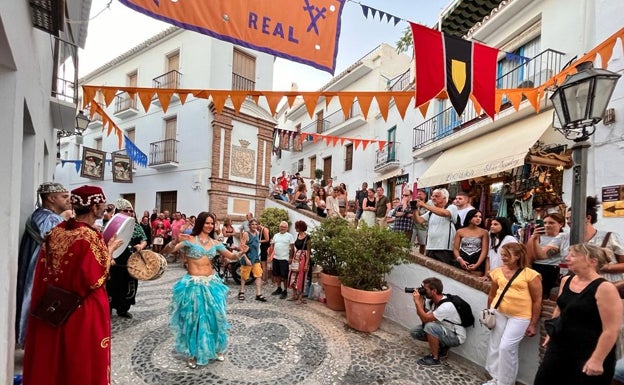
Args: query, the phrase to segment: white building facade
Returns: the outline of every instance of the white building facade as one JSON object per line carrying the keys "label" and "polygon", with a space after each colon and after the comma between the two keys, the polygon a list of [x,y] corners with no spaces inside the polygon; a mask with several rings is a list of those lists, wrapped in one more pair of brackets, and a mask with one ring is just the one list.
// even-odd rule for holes
{"label": "white building facade", "polygon": [[[271,176],[279,176],[283,170],[290,174],[300,172],[302,177],[315,179],[315,170],[319,169],[323,171],[323,178],[326,182],[330,177],[334,186],[344,182],[347,187],[348,198],[354,199],[356,191],[364,181],[370,185],[385,178],[378,165],[389,163],[397,166],[410,164],[410,148],[402,146],[403,137],[411,136],[410,128],[414,127],[410,123],[404,131],[397,131],[397,126],[404,128],[403,124],[391,123],[397,119],[398,113],[391,103],[389,110],[388,121],[384,120],[375,101],[371,103],[367,116],[365,117],[357,100],[354,101],[346,115],[338,99],[334,96],[328,104],[322,96],[318,101],[311,118],[303,102],[296,102],[292,108],[284,107],[278,114],[279,123],[278,128],[301,133],[305,139],[306,134],[314,133],[328,136],[345,137],[363,140],[393,141],[382,150],[373,142],[364,149],[362,145],[356,146],[352,140],[334,146],[323,141],[304,140],[301,151],[294,151],[293,145],[289,150],[283,150],[273,158]],[[381,44],[322,87],[320,91],[332,92],[345,91],[382,91],[390,89],[393,84],[409,75],[410,71],[410,57],[403,54],[397,54],[395,48],[385,44]],[[392,152],[390,156],[384,156],[390,145]],[[413,111],[409,113],[405,120],[413,119]]]}
{"label": "white building facade", "polygon": [[[247,99],[237,114],[229,102],[219,114],[210,99],[188,96],[183,104],[175,93],[165,112],[157,96],[153,98],[149,110],[145,112],[138,97],[121,92],[106,108],[106,112],[123,132],[148,158],[147,168],[134,165],[132,183],[118,183],[114,181],[111,163],[106,164],[102,181],[82,178],[73,164],[58,165],[56,171],[57,178],[73,188],[86,183],[102,186],[110,202],[121,196],[131,201],[140,216],[144,210],[179,211],[188,215],[196,215],[202,211],[214,211],[220,219],[225,217],[242,218],[249,211],[254,212],[263,208],[268,189],[270,156],[275,121],[268,111]],[[274,56],[238,47],[197,33],[173,27],[164,31],[80,79],[81,85],[121,86],[163,88],[185,88],[211,90],[264,90],[272,88]],[[83,136],[81,144],[73,138],[62,145],[60,157],[64,160],[80,160],[85,147],[104,151],[108,160],[114,152],[120,151],[117,135],[107,136],[107,129],[102,130],[102,118],[96,114]],[[104,97],[100,94],[95,97],[103,103]]]}
{"label": "white building facade", "polygon": [[53,180],[56,161],[56,130],[74,130],[77,107],[77,96],[76,92],[78,60],[77,53],[78,47],[84,47],[88,22],[70,25],[66,18],[77,20],[88,20],[92,1],[49,1],[45,6],[39,7],[33,3],[18,1],[0,1],[0,115],[3,119],[0,149],[0,170],[7,187],[0,206],[5,218],[0,227],[0,241],[3,257],[0,262],[0,292],[6,301],[0,309],[0,384],[12,383],[13,376],[15,337],[15,295],[18,249],[25,222],[35,208],[37,187],[42,183]]}

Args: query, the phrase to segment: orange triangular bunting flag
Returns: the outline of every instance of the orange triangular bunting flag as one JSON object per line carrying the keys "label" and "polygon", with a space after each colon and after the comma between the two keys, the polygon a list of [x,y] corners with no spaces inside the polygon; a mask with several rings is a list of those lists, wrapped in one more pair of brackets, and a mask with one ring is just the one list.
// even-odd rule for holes
{"label": "orange triangular bunting flag", "polygon": [[230,94],[230,99],[234,107],[236,115],[238,115],[241,107],[243,103],[247,96],[246,92],[242,92],[232,91]]}
{"label": "orange triangular bunting flag", "polygon": [[373,95],[371,94],[361,94],[357,96],[357,100],[359,104],[363,116],[366,121],[367,117],[373,97]]}
{"label": "orange triangular bunting flag", "polygon": [[345,137],[340,137],[340,142],[341,146],[344,146],[344,143],[346,139]]}
{"label": "orange triangular bunting flag", "polygon": [[384,93],[379,93],[375,95],[380,112],[385,122],[388,118],[389,104],[391,95],[388,93],[382,92]]}
{"label": "orange triangular bunting flag", "polygon": [[251,95],[251,97],[255,104],[258,105],[259,101],[259,98],[260,94],[255,94]]}
{"label": "orange triangular bunting flag", "polygon": [[294,104],[296,99],[296,95],[297,97],[298,93],[293,92],[289,92],[284,95],[287,97],[287,102],[289,106],[290,107],[292,107]]}
{"label": "orange triangular bunting flag", "polygon": [[409,105],[413,95],[413,93],[395,92],[397,93],[393,93],[393,98],[395,102],[396,107],[402,119],[403,119],[404,121],[407,108]]}
{"label": "orange triangular bunting flag", "polygon": [[86,107],[90,102],[94,102],[92,103],[96,105],[95,96],[97,92],[96,88],[89,86],[83,86],[83,108],[87,108]]}
{"label": "orange triangular bunting flag", "polygon": [[338,142],[340,138],[338,137],[332,137],[332,145],[335,147]]}
{"label": "orange triangular bunting flag", "polygon": [[215,107],[217,114],[221,114],[226,100],[228,96],[228,92],[226,91],[210,91],[210,96],[212,97],[212,101]]}
{"label": "orange triangular bunting flag", "polygon": [[319,138],[319,135],[314,133],[312,134],[313,138],[313,143],[316,144]]}
{"label": "orange triangular bunting flag", "polygon": [[379,149],[379,151],[382,151],[384,146],[386,145],[386,142],[384,141],[378,140],[380,141],[377,141]]}
{"label": "orange triangular bunting flag", "polygon": [[533,107],[536,112],[540,111],[539,110],[538,97],[538,92],[536,88],[532,88],[534,89],[528,89],[523,91],[524,95]]}
{"label": "orange triangular bunting flag", "polygon": [[153,96],[153,92],[147,91],[140,91],[139,93],[138,91],[139,100],[140,100],[145,112],[147,113],[151,105],[151,101]]}
{"label": "orange triangular bunting flag", "polygon": [[423,118],[425,118],[426,117],[428,108],[430,104],[430,101],[428,101],[419,106],[418,108]]}
{"label": "orange triangular bunting flag", "polygon": [[344,116],[345,121],[349,119],[350,117],[351,111],[351,107],[353,103],[354,97],[351,93],[343,93],[341,92],[338,96],[339,102],[342,108]]}
{"label": "orange triangular bunting flag", "polygon": [[171,97],[174,93],[170,91],[156,91],[157,96],[159,101],[160,101],[162,110],[166,113],[167,110],[170,102]]}
{"label": "orange triangular bunting flag", "polygon": [[308,113],[310,118],[314,120],[314,115],[316,106],[318,102],[318,100],[320,93],[316,92],[309,92],[311,93],[307,93],[303,94],[303,99]]}
{"label": "orange triangular bunting flag", "polygon": [[360,145],[361,141],[362,140],[356,139],[352,139],[352,140],[354,144],[354,149],[357,150],[359,145]]}
{"label": "orange triangular bunting flag", "polygon": [[522,100],[522,91],[519,89],[514,89],[512,90],[507,90],[506,93],[507,97],[510,101],[515,111],[518,111],[520,104]]}
{"label": "orange triangular bunting flag", "polygon": [[480,116],[482,113],[482,108],[472,93],[471,93],[469,97],[473,104],[473,107],[475,111],[476,115],[476,116]]}
{"label": "orange triangular bunting flag", "polygon": [[329,107],[329,105],[334,96],[338,95],[334,92],[324,92],[326,109],[330,108]]}
{"label": "orange triangular bunting flag", "polygon": [[180,99],[181,104],[184,105],[188,96],[189,93],[187,92],[178,92],[178,95]]}
{"label": "orange triangular bunting flag", "polygon": [[329,145],[331,142],[331,137],[329,136],[324,136],[323,138],[327,146],[329,146]]}
{"label": "orange triangular bunting flag", "polygon": [[[602,69],[606,69],[609,61],[612,55],[615,43],[615,39],[614,39],[607,44],[598,51],[599,56],[600,54],[601,60],[601,67]],[[624,40],[622,43],[624,44]]]}
{"label": "orange triangular bunting flag", "polygon": [[264,91],[264,96],[269,106],[271,113],[271,115],[275,115],[276,109],[283,96],[283,92],[274,92],[266,91],[265,93]]}
{"label": "orange triangular bunting flag", "polygon": [[109,107],[116,95],[117,89],[115,88],[110,87],[106,87],[101,89],[102,93],[104,96],[104,101],[106,106]]}
{"label": "orange triangular bunting flag", "polygon": [[502,92],[496,92],[495,95],[495,109],[496,113],[500,112],[500,110],[502,102],[502,96],[503,96]]}
{"label": "orange triangular bunting flag", "polygon": [[367,147],[370,142],[370,140],[362,140],[363,150],[366,150]]}

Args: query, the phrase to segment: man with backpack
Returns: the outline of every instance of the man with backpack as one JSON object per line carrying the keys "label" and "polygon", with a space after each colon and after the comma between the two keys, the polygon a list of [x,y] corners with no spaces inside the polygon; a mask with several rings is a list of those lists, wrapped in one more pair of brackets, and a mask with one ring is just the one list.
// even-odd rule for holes
{"label": "man with backpack", "polygon": [[424,280],[421,287],[412,292],[417,314],[423,323],[411,331],[411,336],[415,339],[428,342],[430,350],[429,354],[418,360],[418,365],[429,366],[436,366],[441,365],[440,358],[447,357],[449,348],[461,345],[466,340],[466,331],[464,326],[468,326],[475,322],[469,305],[458,296],[443,293],[443,283],[437,278],[431,277]]}

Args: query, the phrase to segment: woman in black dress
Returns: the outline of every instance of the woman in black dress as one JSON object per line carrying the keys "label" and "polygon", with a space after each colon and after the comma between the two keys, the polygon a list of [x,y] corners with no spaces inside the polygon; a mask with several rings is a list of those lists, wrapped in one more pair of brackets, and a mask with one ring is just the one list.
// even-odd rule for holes
{"label": "woman in black dress", "polygon": [[[109,298],[111,312],[115,308],[118,316],[125,318],[132,318],[132,315],[128,312],[131,306],[135,304],[135,298],[138,285],[138,281],[129,275],[127,268],[127,263],[128,259],[133,253],[144,249],[147,245],[147,238],[141,226],[134,220],[134,229],[131,240],[128,246],[119,257],[115,258],[111,264],[110,271],[110,278],[106,285]],[[134,211],[130,202],[121,198],[115,202],[116,212],[128,216],[133,216]]]}
{"label": "woman in black dress", "polygon": [[615,286],[599,276],[598,270],[610,260],[604,250],[596,246],[584,244],[578,244],[569,247],[569,253],[565,259],[569,269],[573,274],[562,279],[556,307],[552,318],[559,317],[555,327],[547,328],[549,335],[546,340],[547,350],[536,375],[534,385],[564,384],[569,385],[610,385],[613,377],[615,364],[615,345],[622,320],[622,302]]}

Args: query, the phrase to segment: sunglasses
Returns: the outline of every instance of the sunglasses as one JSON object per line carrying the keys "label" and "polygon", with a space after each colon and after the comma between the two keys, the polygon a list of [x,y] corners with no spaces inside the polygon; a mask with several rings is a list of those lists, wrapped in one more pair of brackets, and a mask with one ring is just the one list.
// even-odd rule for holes
{"label": "sunglasses", "polygon": [[132,213],[135,211],[131,209],[122,209],[124,210],[119,210],[126,213]]}

